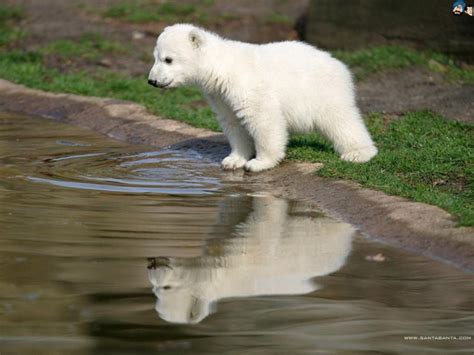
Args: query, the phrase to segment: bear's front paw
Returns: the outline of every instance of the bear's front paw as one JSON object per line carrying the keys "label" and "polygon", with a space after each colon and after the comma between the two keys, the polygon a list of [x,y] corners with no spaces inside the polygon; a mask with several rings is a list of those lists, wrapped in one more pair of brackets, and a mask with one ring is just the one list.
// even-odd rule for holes
{"label": "bear's front paw", "polygon": [[234,155],[230,155],[228,156],[222,160],[221,165],[223,169],[228,170],[233,170],[238,169],[243,167],[247,161],[247,160],[241,157]]}
{"label": "bear's front paw", "polygon": [[278,162],[274,162],[269,160],[260,160],[256,158],[249,161],[245,164],[245,170],[252,172],[258,172],[272,168],[276,166]]}

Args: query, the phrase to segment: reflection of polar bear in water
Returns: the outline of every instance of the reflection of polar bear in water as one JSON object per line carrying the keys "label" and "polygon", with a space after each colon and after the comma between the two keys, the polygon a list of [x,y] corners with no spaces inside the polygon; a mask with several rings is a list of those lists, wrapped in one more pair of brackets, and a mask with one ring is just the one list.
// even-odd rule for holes
{"label": "reflection of polar bear in water", "polygon": [[321,216],[311,217],[303,214],[289,215],[289,206],[287,201],[271,197],[255,197],[253,203],[253,211],[244,222],[236,225],[232,237],[212,240],[215,245],[209,245],[205,256],[196,258],[152,258],[149,268],[149,278],[153,285],[153,290],[158,299],[155,307],[162,319],[177,323],[197,323],[206,317],[212,310],[213,303],[222,298],[268,295],[304,294],[316,290],[317,286],[311,279],[316,276],[326,275],[339,269],[345,262],[351,247],[351,238],[355,230],[348,224]]}

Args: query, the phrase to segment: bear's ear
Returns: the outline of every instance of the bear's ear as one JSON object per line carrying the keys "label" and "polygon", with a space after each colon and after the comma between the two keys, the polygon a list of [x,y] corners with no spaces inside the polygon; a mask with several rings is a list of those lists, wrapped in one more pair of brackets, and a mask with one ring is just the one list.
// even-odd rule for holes
{"label": "bear's ear", "polygon": [[189,39],[191,43],[194,48],[198,48],[202,46],[204,40],[204,36],[202,32],[198,29],[192,29],[189,34]]}

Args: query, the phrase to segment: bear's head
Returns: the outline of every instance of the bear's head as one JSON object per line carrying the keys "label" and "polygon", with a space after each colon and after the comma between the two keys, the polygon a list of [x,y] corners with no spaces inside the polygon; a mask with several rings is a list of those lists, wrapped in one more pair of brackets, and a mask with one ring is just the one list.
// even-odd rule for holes
{"label": "bear's head", "polygon": [[210,271],[205,269],[191,267],[184,262],[180,262],[173,258],[160,258],[152,258],[153,265],[148,267],[148,275],[153,287],[153,291],[157,299],[155,308],[161,318],[172,323],[178,323],[193,324],[198,323],[209,315],[213,310],[213,301],[208,299],[206,294],[208,290]]}
{"label": "bear's head", "polygon": [[148,77],[148,83],[156,87],[163,88],[170,88],[193,84],[196,79],[196,75],[199,70],[198,66],[202,48],[207,40],[207,32],[197,27],[187,24],[177,24],[166,28],[159,36],[153,53],[155,61]]}

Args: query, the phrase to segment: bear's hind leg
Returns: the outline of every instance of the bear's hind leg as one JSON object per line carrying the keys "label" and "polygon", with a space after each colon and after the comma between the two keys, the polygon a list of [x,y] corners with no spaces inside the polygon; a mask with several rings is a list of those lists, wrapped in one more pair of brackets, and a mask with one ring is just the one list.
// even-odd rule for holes
{"label": "bear's hind leg", "polygon": [[318,129],[333,143],[335,150],[339,153],[342,160],[359,163],[363,163],[368,161],[376,155],[378,151],[374,144],[370,135],[357,109],[350,109],[350,110],[339,112],[335,115],[331,117],[326,117],[325,121],[318,125]]}
{"label": "bear's hind leg", "polygon": [[373,146],[362,147],[364,148],[358,148],[349,152],[345,153],[340,156],[342,160],[359,163],[363,163],[368,161],[372,159],[377,153],[378,151],[376,147],[372,145]]}

